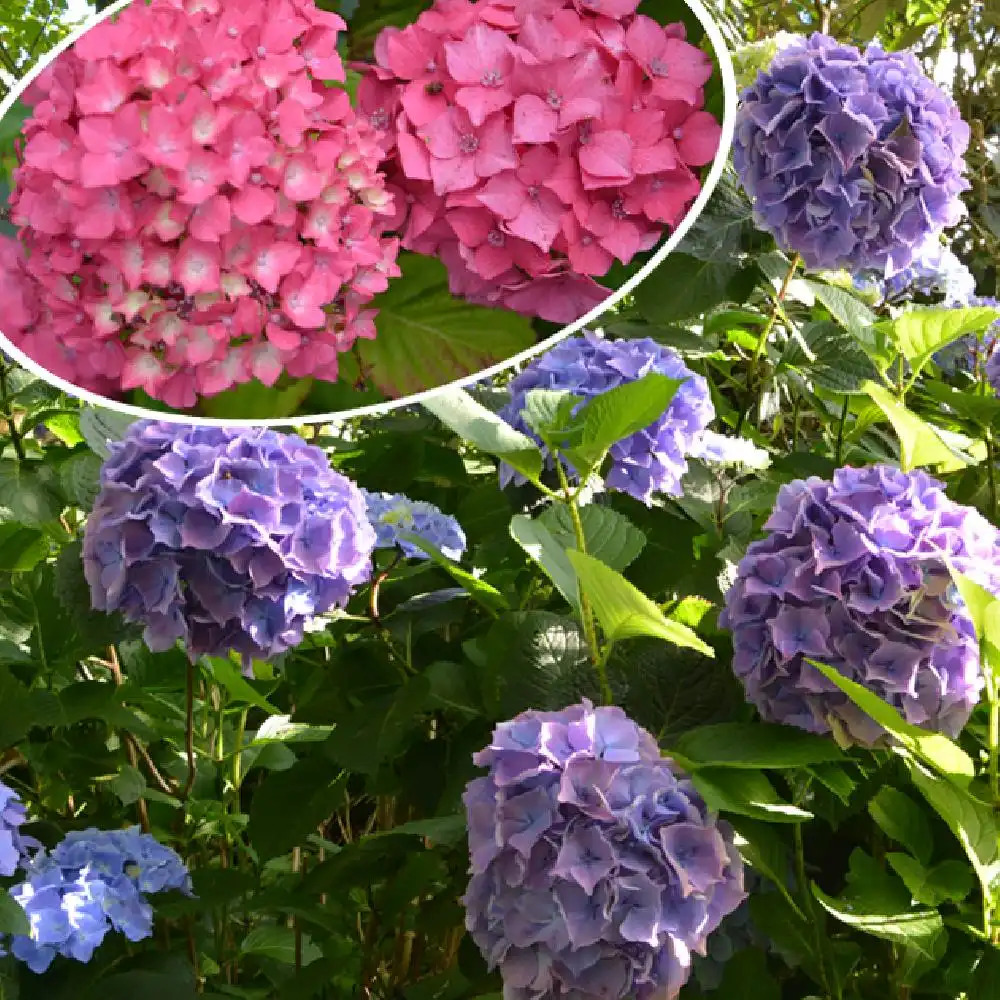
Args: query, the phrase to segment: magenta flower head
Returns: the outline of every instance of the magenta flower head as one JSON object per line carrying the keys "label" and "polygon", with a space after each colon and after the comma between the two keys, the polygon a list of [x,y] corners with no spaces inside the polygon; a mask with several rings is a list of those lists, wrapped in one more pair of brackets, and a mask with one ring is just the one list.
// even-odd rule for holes
{"label": "magenta flower head", "polygon": [[820,33],[782,49],[769,67],[743,94],[736,124],[733,162],[754,205],[757,221],[784,249],[800,253],[809,268],[877,269],[889,275],[906,267],[929,234],[958,223],[963,210],[959,195],[969,187],[963,176],[970,131],[953,100],[925,75],[911,52],[886,52],[875,41],[863,52]]}
{"label": "magenta flower head", "polygon": [[358,486],[330,467],[325,453],[296,437],[269,430],[227,429],[142,420],[132,425],[123,441],[113,444],[101,475],[101,491],[87,522],[83,546],[84,566],[95,610],[120,610],[128,620],[145,624],[145,643],[154,651],[165,650],[181,639],[190,656],[240,654],[245,661],[270,658],[300,643],[306,623],[314,616],[345,604],[355,588],[369,578],[376,535],[366,515],[366,502]]}
{"label": "magenta flower head", "polygon": [[[706,380],[688,369],[676,352],[649,339],[627,340],[606,340],[595,332],[586,331],[582,337],[567,338],[532,362],[510,382],[511,401],[500,412],[502,419],[539,441],[522,416],[528,392],[538,389],[564,390],[585,400],[655,372],[683,381],[663,415],[650,426],[614,444],[610,450],[611,465],[606,477],[607,487],[624,492],[648,504],[655,493],[680,495],[681,480],[688,467],[685,455],[695,454],[704,431],[715,415]],[[501,483],[524,481],[507,465],[501,466]],[[550,467],[555,458],[548,456]]]}
{"label": "magenta flower head", "polygon": [[655,245],[665,228],[676,226],[701,188],[696,169],[713,160],[722,129],[704,106],[703,87],[713,73],[710,57],[686,41],[682,24],[664,26],[636,12],[637,0],[601,4],[556,0],[535,4],[439,0],[409,27],[384,29],[375,43],[376,65],[367,68],[359,92],[359,106],[384,136],[390,180],[399,193],[397,222],[406,248],[440,257],[448,267],[452,291],[469,299],[561,323],[575,320],[608,295],[593,279]]}
{"label": "magenta flower head", "polygon": [[3,330],[15,344],[45,368],[79,386],[117,397],[137,387],[173,407],[187,407],[253,377],[270,386],[282,375],[336,379],[339,355],[361,337],[374,337],[373,312],[365,306],[397,271],[397,241],[383,237],[393,205],[378,168],[381,155],[374,130],[354,113],[344,88],[325,84],[346,79],[336,46],[343,19],[317,8],[312,0],[180,3],[176,0],[136,0],[117,15],[93,28],[42,72],[23,95],[33,112],[24,125],[10,210],[26,254],[7,241],[0,251]]}
{"label": "magenta flower head", "polygon": [[538,1000],[561,997],[589,1000],[674,1000],[690,974],[692,952],[705,954],[706,939],[744,899],[742,863],[728,826],[711,814],[688,778],[662,757],[653,738],[615,707],[595,707],[586,701],[559,712],[525,712],[495,729],[492,744],[473,758],[490,773],[469,783],[464,798],[468,814],[471,878],[464,900],[467,927],[491,968],[500,967],[506,1000]]}
{"label": "magenta flower head", "polygon": [[808,663],[807,658],[832,666],[894,706],[913,724],[956,736],[969,719],[984,686],[974,625],[951,579],[947,563],[1000,596],[1000,532],[975,510],[950,501],[941,484],[921,471],[907,473],[882,464],[869,468],[841,468],[829,482],[815,477],[783,485],[765,529],[766,537],[748,546],[719,622],[733,634],[735,672],[765,720],[790,724],[817,733],[833,732],[843,742],[873,745],[882,741],[885,732]]}

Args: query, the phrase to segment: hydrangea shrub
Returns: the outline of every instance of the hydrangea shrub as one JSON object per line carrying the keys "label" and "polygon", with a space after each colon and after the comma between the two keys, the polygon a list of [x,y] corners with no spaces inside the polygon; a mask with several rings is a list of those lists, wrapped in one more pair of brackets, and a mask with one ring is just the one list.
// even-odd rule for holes
{"label": "hydrangea shrub", "polygon": [[864,468],[840,468],[829,481],[814,477],[782,485],[762,539],[751,543],[728,593],[719,624],[733,632],[733,668],[764,720],[789,724],[817,733],[835,732],[842,740],[871,745],[880,741],[885,732],[806,661],[812,659],[833,667],[890,703],[914,724],[956,736],[967,722],[984,688],[979,647],[972,621],[951,580],[948,563],[1000,596],[1000,532],[976,510],[951,501],[942,484],[921,471],[906,473],[885,464]]}
{"label": "hydrangea shrub", "polygon": [[465,791],[472,875],[465,898],[467,928],[490,966],[500,968],[507,1000],[565,996],[597,1000],[674,1000],[690,974],[692,952],[705,953],[706,938],[743,900],[743,867],[728,826],[710,813],[689,779],[661,755],[654,739],[615,707],[595,707],[586,701],[558,712],[525,712],[495,728],[491,744],[473,759],[490,774],[473,780]]}
{"label": "hydrangea shrub", "polygon": [[134,943],[153,935],[153,909],[146,896],[172,890],[191,894],[191,881],[183,861],[176,853],[136,827],[126,830],[101,831],[93,828],[69,833],[51,852],[41,851],[25,865],[27,878],[9,891],[30,919],[31,935],[14,935],[9,946],[13,955],[36,973],[45,972],[58,955],[80,962],[88,963],[109,932],[118,932]]}
{"label": "hydrangea shrub", "polygon": [[453,292],[470,300],[564,323],[578,318],[608,295],[593,279],[655,245],[664,229],[676,226],[701,188],[696,169],[714,159],[721,126],[704,108],[703,88],[713,72],[709,56],[686,41],[682,24],[663,26],[636,11],[637,0],[620,0],[608,6],[563,0],[537,5],[439,0],[405,29],[386,28],[376,41],[374,66],[366,67],[358,104],[383,135],[404,247],[444,260]]}
{"label": "hydrangea shrub", "polygon": [[302,642],[304,626],[315,616],[346,603],[354,589],[369,578],[376,535],[368,519],[365,498],[351,481],[331,468],[326,453],[296,437],[269,430],[240,430],[140,420],[115,444],[101,471],[101,490],[88,519],[84,541],[84,566],[94,609],[122,612],[128,620],[143,623],[145,643],[153,650],[164,650],[181,639],[191,656],[239,654],[245,659],[268,659]]}
{"label": "hydrangea shrub", "polygon": [[[509,383],[511,398],[500,413],[507,422],[539,441],[523,417],[526,394],[535,389],[565,390],[585,400],[654,372],[683,381],[664,414],[648,427],[613,445],[610,451],[611,464],[605,480],[608,487],[649,503],[654,494],[679,495],[682,475],[687,471],[686,455],[697,452],[703,433],[715,415],[705,378],[692,372],[673,349],[663,346],[648,338],[629,340],[609,340],[590,330],[581,337],[566,339],[528,365]],[[520,481],[512,469],[502,466],[501,482]],[[551,466],[555,458],[546,456]]]}
{"label": "hydrangea shrub", "polygon": [[39,75],[22,96],[30,106],[11,201],[11,218],[20,230],[20,243],[0,240],[0,294],[6,335],[34,361],[74,384],[115,398],[136,387],[173,407],[186,407],[253,378],[272,386],[281,375],[337,379],[338,357],[358,339],[374,337],[374,312],[366,306],[395,273],[398,242],[384,235],[393,202],[378,167],[380,156],[376,132],[354,112],[344,88],[345,72],[336,48],[344,20],[306,0],[184,4],[169,0],[138,0],[90,30]]}
{"label": "hydrangea shrub", "polygon": [[889,275],[908,266],[927,237],[957,223],[964,212],[959,195],[967,188],[964,158],[971,134],[954,101],[924,74],[913,53],[886,51],[875,41],[862,51],[817,32],[803,41],[787,45],[743,93],[737,117],[733,154],[735,167],[754,205],[755,220],[787,250],[800,254],[808,268],[878,269]]}

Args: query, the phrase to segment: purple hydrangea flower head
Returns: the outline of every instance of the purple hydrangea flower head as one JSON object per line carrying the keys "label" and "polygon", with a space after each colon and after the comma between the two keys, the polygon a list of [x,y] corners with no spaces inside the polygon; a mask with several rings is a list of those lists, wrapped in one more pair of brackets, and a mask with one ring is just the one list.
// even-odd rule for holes
{"label": "purple hydrangea flower head", "polygon": [[380,493],[361,490],[367,504],[367,515],[376,533],[376,549],[397,548],[409,559],[428,559],[427,554],[401,535],[413,535],[427,541],[451,560],[459,560],[466,549],[466,537],[458,521],[429,502],[413,500],[401,494]]}
{"label": "purple hydrangea flower head", "polygon": [[101,475],[101,490],[88,521],[83,546],[84,566],[95,610],[121,610],[128,620],[145,623],[144,641],[156,652],[182,639],[191,657],[239,653],[246,660],[272,657],[301,642],[305,624],[314,616],[346,603],[353,589],[369,578],[376,533],[367,519],[365,499],[357,486],[330,467],[325,453],[296,437],[270,430],[206,427],[143,420],[132,425],[124,440],[113,444]]}
{"label": "purple hydrangea flower head", "polygon": [[898,303],[912,299],[915,295],[932,296],[941,295],[944,305],[959,305],[967,303],[975,295],[976,279],[966,265],[934,235],[917,248],[910,264],[890,276],[870,272],[854,276],[855,287],[863,290],[874,289],[879,303]]}
{"label": "purple hydrangea flower head", "polygon": [[496,728],[491,745],[473,758],[490,773],[469,783],[464,798],[468,814],[471,878],[464,900],[467,928],[491,967],[501,969],[505,1000],[547,1000],[554,997],[601,1000],[675,998],[689,976],[692,952],[704,953],[707,936],[744,900],[742,863],[726,824],[715,819],[687,777],[661,756],[654,739],[616,707],[593,707],[587,700],[558,712],[526,712]]}
{"label": "purple hydrangea flower head", "polygon": [[[607,340],[590,330],[581,337],[567,338],[528,365],[510,384],[511,400],[499,413],[503,419],[541,443],[522,416],[527,394],[535,389],[562,390],[582,398],[581,402],[654,372],[683,381],[663,415],[648,427],[614,444],[610,450],[611,465],[606,478],[606,485],[648,504],[654,493],[681,494],[681,479],[688,469],[686,458],[715,414],[706,379],[690,371],[675,351],[650,339]],[[508,466],[501,466],[501,484],[524,481]]]}
{"label": "purple hydrangea flower head", "polygon": [[922,471],[906,473],[885,464],[866,468],[840,468],[829,482],[816,477],[783,485],[765,529],[766,537],[748,546],[719,622],[733,634],[735,672],[765,720],[790,724],[817,733],[835,732],[839,740],[872,746],[883,741],[885,732],[808,663],[807,657],[831,666],[896,707],[911,723],[956,737],[969,718],[985,685],[972,620],[951,581],[947,563],[1000,596],[1000,532],[975,510],[949,500],[942,485]]}
{"label": "purple hydrangea flower head", "polygon": [[70,833],[51,853],[41,851],[26,865],[27,879],[9,891],[25,911],[31,927],[30,936],[13,936],[10,951],[36,973],[44,972],[58,954],[86,964],[109,931],[119,932],[132,942],[152,936],[153,910],[145,896],[170,890],[192,893],[188,872],[177,854],[137,828],[125,830],[101,831],[94,829]]}
{"label": "purple hydrangea flower head", "polygon": [[874,41],[864,52],[818,32],[781,50],[770,65],[742,95],[734,141],[734,165],[754,204],[757,221],[786,249],[801,254],[808,267],[857,270],[875,269],[890,275],[907,266],[929,235],[957,223],[963,210],[959,195],[969,186],[963,176],[970,131],[953,100],[925,75],[910,52],[886,52]]}
{"label": "purple hydrangea flower head", "polygon": [[4,784],[0,782],[0,875],[9,876],[14,874],[20,866],[27,848],[35,846],[36,842],[21,835],[20,828],[26,821],[26,811],[24,805],[16,792]]}

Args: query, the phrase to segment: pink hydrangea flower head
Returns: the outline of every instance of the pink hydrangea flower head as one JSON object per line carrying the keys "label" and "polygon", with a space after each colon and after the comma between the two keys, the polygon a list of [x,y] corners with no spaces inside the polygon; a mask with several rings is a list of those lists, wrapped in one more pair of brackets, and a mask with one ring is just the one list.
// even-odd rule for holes
{"label": "pink hydrangea flower head", "polygon": [[395,274],[399,241],[387,235],[398,211],[381,169],[381,135],[366,117],[355,114],[343,89],[327,83],[346,81],[336,44],[343,19],[317,8],[313,0],[148,0],[138,0],[93,28],[42,72],[23,94],[33,113],[24,124],[10,214],[20,240],[0,243],[0,306],[4,331],[13,343],[52,373],[111,398],[137,388],[172,406],[185,408],[254,377],[270,386],[284,374],[334,380],[340,354],[374,333],[370,301]]}
{"label": "pink hydrangea flower head", "polygon": [[386,28],[376,40],[374,65],[363,67],[358,107],[380,137],[391,185],[400,192],[394,222],[405,248],[438,257],[448,265],[452,292],[482,304],[498,306],[561,323],[571,322],[607,297],[607,290],[596,282],[617,261],[625,264],[657,243],[666,228],[676,227],[701,188],[697,170],[713,160],[720,140],[721,126],[704,107],[704,87],[713,72],[709,55],[686,41],[683,25],[663,25],[636,13],[636,0],[490,0],[439,0],[407,28]]}

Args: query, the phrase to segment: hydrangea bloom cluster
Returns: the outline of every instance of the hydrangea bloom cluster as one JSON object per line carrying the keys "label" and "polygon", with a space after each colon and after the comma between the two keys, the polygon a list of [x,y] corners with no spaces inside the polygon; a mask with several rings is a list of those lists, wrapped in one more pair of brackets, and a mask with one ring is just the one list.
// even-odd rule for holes
{"label": "hydrangea bloom cluster", "polygon": [[460,559],[466,548],[466,537],[459,523],[453,516],[444,514],[439,508],[429,502],[410,499],[404,495],[362,490],[367,506],[367,516],[376,532],[376,549],[398,548],[407,559],[428,559],[427,554],[402,535],[412,535],[422,538],[452,560]]}
{"label": "hydrangea bloom cluster", "polygon": [[172,889],[190,894],[191,884],[185,865],[176,853],[136,827],[126,830],[102,831],[94,829],[70,833],[51,853],[41,852],[26,865],[27,879],[9,891],[26,912],[31,928],[30,936],[15,935],[11,942],[11,952],[35,973],[44,973],[58,954],[80,962],[88,962],[109,931],[119,932],[132,942],[152,936],[153,911],[146,896]]}
{"label": "hydrangea bloom cluster", "polygon": [[239,653],[244,659],[272,657],[302,642],[304,624],[316,615],[346,603],[354,588],[369,578],[375,538],[361,491],[347,478],[331,469],[325,453],[296,437],[269,430],[245,430],[139,420],[117,444],[102,469],[100,494],[88,519],[83,546],[84,566],[95,610],[120,610],[128,620],[144,623],[146,644],[161,651],[181,639],[191,656]]}
{"label": "hydrangea bloom cluster", "polygon": [[526,712],[496,728],[491,745],[473,758],[488,769],[490,775],[473,780],[465,790],[472,875],[465,899],[467,928],[491,967],[500,967],[507,1000],[565,997],[599,1000],[675,998],[689,976],[692,952],[704,953],[707,938],[744,899],[742,863],[726,824],[715,821],[690,781],[661,756],[653,738],[616,708],[594,707],[587,701],[558,712]]}
{"label": "hydrangea bloom cluster", "polygon": [[619,0],[603,5],[587,0],[548,0],[530,5],[507,0],[438,0],[406,29],[386,28],[375,42],[376,66],[369,68],[359,90],[359,105],[384,135],[390,182],[402,192],[397,202],[404,247],[441,258],[447,266],[453,292],[475,302],[499,306],[559,323],[574,321],[608,295],[592,278],[606,274],[615,259],[625,263],[656,244],[664,228],[676,226],[701,188],[695,169],[712,161],[722,132],[715,118],[703,109],[703,87],[713,72],[709,56],[686,41],[682,24],[665,26],[635,12],[639,0]]}
{"label": "hydrangea bloom cluster", "polygon": [[957,305],[966,302],[975,295],[976,279],[967,266],[935,237],[928,240],[916,250],[912,261],[907,267],[887,277],[883,274],[863,274],[855,277],[855,288],[872,289],[878,302],[895,302],[912,299],[914,295],[932,296],[941,295],[944,305]]}
{"label": "hydrangea bloom cluster", "polygon": [[807,266],[817,268],[875,269],[889,275],[907,266],[929,235],[958,222],[963,209],[959,196],[968,186],[963,176],[970,131],[954,102],[923,73],[915,57],[909,52],[885,52],[875,41],[863,52],[820,33],[784,48],[743,94],[735,126],[734,164],[754,204],[758,223],[773,235],[784,248],[801,254]]}
{"label": "hydrangea bloom cluster", "polygon": [[840,468],[829,482],[815,477],[783,485],[765,529],[766,537],[749,545],[719,623],[733,632],[735,673],[765,720],[790,724],[816,733],[833,732],[841,740],[871,745],[880,741],[885,733],[808,663],[806,657],[831,666],[896,707],[911,723],[955,736],[967,721],[983,689],[979,650],[971,619],[951,581],[946,560],[995,594],[1000,594],[1000,532],[975,510],[950,501],[941,484],[921,471],[906,473],[885,464],[867,468]]}
{"label": "hydrangea bloom cluster", "polygon": [[135,0],[114,19],[101,22],[49,66],[23,94],[33,113],[26,123],[11,207],[24,247],[7,242],[1,251],[4,276],[0,289],[5,332],[29,357],[75,384],[114,397],[136,387],[174,407],[185,407],[253,377],[271,386],[281,374],[336,379],[338,356],[360,337],[374,337],[373,312],[364,307],[395,273],[398,242],[382,236],[393,208],[384,184],[376,133],[352,110],[346,90],[319,82],[346,80],[336,47],[343,20],[305,0],[183,3],[179,0]]}
{"label": "hydrangea bloom cluster", "polygon": [[11,876],[17,871],[29,846],[34,846],[35,842],[21,835],[20,828],[26,821],[26,810],[18,794],[0,781],[0,875]]}
{"label": "hydrangea bloom cluster", "polygon": [[[681,479],[688,468],[685,456],[694,452],[707,425],[715,416],[706,379],[690,371],[676,352],[648,338],[632,340],[607,340],[590,330],[581,337],[566,339],[531,363],[510,382],[511,401],[501,410],[501,418],[539,441],[525,421],[522,412],[528,392],[538,389],[562,390],[587,399],[655,372],[683,381],[663,415],[650,426],[614,444],[610,451],[611,465],[605,480],[607,487],[629,494],[648,504],[655,492],[679,496]],[[521,480],[510,467],[501,466],[501,483]]]}

